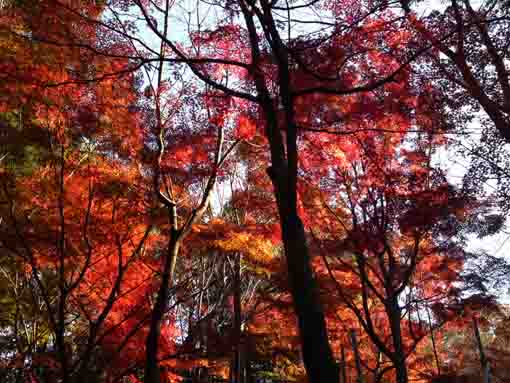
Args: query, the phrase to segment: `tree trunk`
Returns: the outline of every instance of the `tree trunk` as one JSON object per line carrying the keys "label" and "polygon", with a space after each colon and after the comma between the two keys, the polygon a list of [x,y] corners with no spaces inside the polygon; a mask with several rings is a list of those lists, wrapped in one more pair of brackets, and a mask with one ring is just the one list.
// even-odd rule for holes
{"label": "tree trunk", "polygon": [[473,325],[479,351],[481,367],[483,379],[483,383],[489,383],[491,382],[490,375],[490,366],[485,354],[482,343],[478,325],[477,321],[475,317],[473,317]]}
{"label": "tree trunk", "polygon": [[343,344],[341,346],[341,360],[340,364],[341,376],[341,383],[347,383],[346,363],[345,358],[345,350]]}
{"label": "tree trunk", "polygon": [[325,320],[318,297],[318,291],[311,267],[304,228],[298,215],[283,217],[282,230],[291,288],[295,311],[297,315],[302,345],[304,362],[310,382],[333,383],[339,381],[339,372],[338,367],[333,358],[328,339]]}
{"label": "tree trunk", "polygon": [[[255,70],[253,74],[258,96],[266,119],[265,132],[269,142],[272,166],[267,169],[273,185],[279,213],[293,305],[298,321],[304,362],[309,382],[318,383],[324,382],[331,383],[339,383],[339,369],[334,360],[328,340],[326,324],[318,294],[318,290],[311,267],[309,253],[303,224],[297,213],[297,170],[298,164],[297,141],[297,127],[294,121],[294,107],[290,87],[289,64],[285,44],[281,41],[277,27],[271,12],[271,4],[266,0],[261,1],[267,26],[266,33],[270,35],[273,42],[273,52],[278,61],[279,95],[286,117],[286,146],[283,141],[282,131],[278,117],[277,104],[268,88],[262,71]],[[254,66],[262,65],[262,57],[257,29],[253,19],[254,15],[242,1],[240,3],[249,35]]]}
{"label": "tree trunk", "polygon": [[158,293],[155,305],[152,312],[149,333],[146,342],[146,361],[144,383],[160,383],[160,375],[159,366],[157,358],[161,328],[161,323],[167,309],[170,289],[173,279],[175,264],[179,250],[180,244],[177,238],[177,233],[172,232],[164,265],[161,284]]}
{"label": "tree trunk", "polygon": [[[252,370],[251,362],[252,361],[248,358],[245,359],[246,375],[246,382],[244,383],[255,383]],[[246,356],[250,354],[245,354]]]}
{"label": "tree trunk", "polygon": [[396,383],[408,383],[408,378],[406,360],[405,352],[402,340],[401,321],[401,311],[398,302],[398,296],[393,296],[390,301],[388,316],[390,321],[391,333],[394,351],[392,361],[396,370]]}
{"label": "tree trunk", "polygon": [[241,327],[241,289],[240,285],[241,281],[240,276],[240,262],[241,258],[240,253],[235,254],[234,275],[234,296],[233,303],[234,315],[233,330],[235,342],[234,348],[235,346],[233,361],[232,360],[231,377],[232,383],[242,383],[242,366]]}
{"label": "tree trunk", "polygon": [[361,367],[361,359],[359,353],[357,341],[355,332],[352,328],[349,332],[352,347],[354,355],[356,370],[357,375],[356,382],[361,383],[363,380],[362,370]]}
{"label": "tree trunk", "polygon": [[437,372],[438,376],[442,375],[441,374],[440,364],[438,355],[437,350],[434,333],[431,319],[429,310],[427,308],[427,313],[430,331],[431,335],[431,339],[432,343],[434,356],[436,364]]}

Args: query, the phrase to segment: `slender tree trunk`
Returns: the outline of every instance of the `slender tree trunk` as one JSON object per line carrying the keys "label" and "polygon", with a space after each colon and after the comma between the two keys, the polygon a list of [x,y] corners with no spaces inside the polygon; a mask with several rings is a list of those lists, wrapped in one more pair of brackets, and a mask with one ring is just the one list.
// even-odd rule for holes
{"label": "slender tree trunk", "polygon": [[235,346],[234,355],[232,363],[231,374],[232,383],[242,383],[242,362],[241,331],[241,289],[240,285],[241,281],[240,276],[240,259],[241,261],[240,253],[235,254],[234,275],[234,295],[233,299],[234,307],[234,317],[233,330],[235,342]]}
{"label": "slender tree trunk", "polygon": [[408,383],[408,378],[406,361],[405,352],[402,340],[401,321],[401,311],[398,302],[398,296],[393,296],[390,303],[388,315],[390,322],[391,332],[394,350],[394,354],[392,360],[396,370],[396,383]]}
{"label": "slender tree trunk", "polygon": [[397,355],[396,372],[396,382],[399,383],[407,383],[408,380],[407,369],[406,365],[405,360],[401,355]]}
{"label": "slender tree trunk", "polygon": [[66,285],[65,258],[66,258],[65,239],[66,233],[65,233],[64,200],[64,185],[65,163],[65,148],[62,143],[61,150],[59,181],[59,197],[58,201],[59,221],[59,232],[56,245],[59,257],[58,260],[58,271],[59,275],[58,282],[58,287],[59,295],[57,313],[57,327],[55,333],[56,348],[58,357],[61,364],[62,379],[62,383],[69,383],[69,374],[68,357],[70,360],[70,355],[66,352],[65,335],[66,304],[68,296]]}
{"label": "slender tree trunk", "polygon": [[434,333],[431,319],[429,310],[427,308],[427,313],[429,326],[431,335],[431,341],[432,343],[434,356],[436,364],[437,371],[437,375],[440,376],[441,374],[440,364],[438,356],[437,350]]}
{"label": "slender tree trunk", "polygon": [[473,317],[473,326],[478,347],[479,351],[480,358],[481,368],[483,379],[483,383],[491,383],[490,372],[490,366],[485,354],[479,330],[478,323],[475,317]]}
{"label": "slender tree trunk", "polygon": [[383,354],[377,349],[376,351],[375,349],[376,361],[376,365],[373,372],[374,379],[374,383],[376,381],[380,371],[381,365],[382,356]]}
{"label": "slender tree trunk", "polygon": [[345,350],[343,344],[341,346],[341,360],[340,364],[341,378],[341,383],[347,383],[346,363],[345,356]]}
{"label": "slender tree trunk", "polygon": [[[246,382],[244,383],[254,383],[254,381],[252,369],[251,362],[249,358],[246,358],[245,360],[246,372]],[[246,354],[244,355],[248,355],[250,354]]]}
{"label": "slender tree trunk", "polygon": [[356,381],[360,383],[364,380],[363,379],[361,364],[361,360],[359,352],[358,347],[355,330],[351,329],[349,332],[352,347],[354,355],[356,370],[357,376]]}
{"label": "slender tree trunk", "polygon": [[146,355],[145,376],[144,383],[160,383],[160,375],[159,366],[157,358],[162,319],[166,312],[168,306],[169,294],[172,282],[176,260],[179,252],[180,243],[177,237],[177,233],[172,232],[164,264],[161,283],[157,296],[155,305],[152,312],[149,333],[146,342]]}

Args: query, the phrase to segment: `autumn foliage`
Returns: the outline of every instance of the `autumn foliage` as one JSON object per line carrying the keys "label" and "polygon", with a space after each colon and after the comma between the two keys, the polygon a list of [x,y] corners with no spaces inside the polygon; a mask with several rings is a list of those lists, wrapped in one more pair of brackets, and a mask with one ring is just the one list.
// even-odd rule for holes
{"label": "autumn foliage", "polygon": [[[0,379],[5,382],[56,383],[114,382],[145,383],[188,382],[378,382],[509,381],[505,367],[510,359],[509,314],[501,293],[510,266],[495,254],[473,252],[471,240],[505,231],[507,162],[498,143],[509,141],[509,13],[504,2],[453,1],[426,13],[411,1],[378,2],[359,0],[292,2],[235,0],[226,2],[122,1],[15,0],[0,2],[0,330]],[[441,159],[467,145],[470,126],[480,124],[479,149],[461,150],[473,164],[462,183]]]}

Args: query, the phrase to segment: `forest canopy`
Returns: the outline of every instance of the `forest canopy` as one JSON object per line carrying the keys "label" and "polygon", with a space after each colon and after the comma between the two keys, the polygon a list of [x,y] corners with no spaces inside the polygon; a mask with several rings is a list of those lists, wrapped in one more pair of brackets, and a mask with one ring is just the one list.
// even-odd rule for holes
{"label": "forest canopy", "polygon": [[[307,382],[311,383],[510,382],[510,308],[508,300],[510,265],[506,256],[510,202],[510,2],[506,0],[445,0],[428,3],[413,0],[3,0],[0,5],[0,381],[10,383]],[[482,241],[494,244],[497,238],[505,238],[499,245],[480,248]]]}

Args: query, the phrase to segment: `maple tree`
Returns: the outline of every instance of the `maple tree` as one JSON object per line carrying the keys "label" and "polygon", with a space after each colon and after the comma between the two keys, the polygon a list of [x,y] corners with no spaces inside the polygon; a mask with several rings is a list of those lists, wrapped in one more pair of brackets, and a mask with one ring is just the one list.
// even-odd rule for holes
{"label": "maple tree", "polygon": [[415,68],[428,78],[432,78],[440,89],[452,132],[458,134],[455,141],[459,152],[467,161],[459,161],[467,170],[463,180],[465,189],[469,190],[491,200],[494,206],[488,218],[494,218],[494,222],[503,222],[508,208],[508,175],[507,152],[509,117],[508,101],[509,90],[508,42],[509,30],[508,5],[505,1],[499,2],[484,1],[475,3],[468,1],[449,1],[439,9],[422,14],[412,2],[400,2],[408,21],[408,30],[414,34],[415,43],[421,46],[431,46],[430,50],[420,58]]}
{"label": "maple tree", "polygon": [[[102,97],[105,87],[83,88],[65,87],[66,93],[54,91],[28,92],[29,102],[23,106],[23,113],[15,110],[21,105],[9,104],[11,114],[19,113],[22,122],[17,126],[6,126],[8,138],[18,130],[17,141],[8,140],[10,144],[27,145],[33,137],[22,137],[27,132],[40,130],[36,150],[42,154],[36,169],[24,169],[25,162],[15,158],[13,165],[2,169],[2,232],[1,247],[6,257],[14,257],[21,273],[38,293],[32,298],[40,301],[43,324],[46,329],[45,339],[34,339],[27,348],[18,349],[17,363],[25,364],[26,357],[41,347],[40,353],[46,353],[46,359],[33,360],[34,365],[56,370],[61,379],[68,381],[75,372],[85,381],[90,368],[97,371],[109,367],[98,359],[91,368],[92,355],[109,334],[103,328],[111,326],[110,333],[115,330],[116,322],[125,320],[136,306],[137,288],[153,275],[151,268],[140,269],[136,279],[131,272],[145,251],[151,225],[148,219],[145,189],[136,184],[141,178],[137,169],[124,166],[105,154],[115,151],[118,156],[126,156],[126,150],[137,151],[125,141],[119,146],[115,137],[110,141],[105,139],[99,121],[93,111],[83,109],[90,97]],[[108,95],[105,103],[98,102],[90,106],[102,108],[102,118],[112,117],[114,107],[129,108],[130,98],[115,101]],[[51,75],[68,76],[49,61],[40,65]],[[115,119],[114,124],[133,124],[136,120]],[[6,161],[12,161],[13,154],[7,146]],[[46,350],[49,336],[55,350]],[[74,329],[72,340],[67,338],[70,328]],[[14,327],[18,326],[19,319],[14,318]],[[126,301],[122,308],[121,293]],[[112,84],[101,84],[108,89]],[[95,124],[99,128],[91,131]]]}
{"label": "maple tree", "polygon": [[[144,187],[136,183],[142,178],[136,167],[121,166],[122,159],[139,152],[142,143],[138,134],[131,135],[132,140],[119,139],[127,126],[134,130],[139,127],[133,75],[97,83],[75,83],[91,69],[87,61],[92,57],[76,47],[63,47],[55,41],[48,46],[33,40],[34,36],[44,40],[46,33],[59,38],[71,23],[82,38],[95,39],[95,30],[78,18],[62,20],[62,15],[48,12],[47,3],[38,7],[2,9],[2,19],[17,29],[2,28],[5,56],[2,87],[3,134],[6,139],[4,162],[7,166],[2,169],[2,229],[1,248],[6,257],[14,257],[18,269],[36,291],[34,304],[40,311],[41,328],[46,328],[43,339],[33,338],[26,347],[18,347],[16,357],[18,368],[32,362],[36,368],[47,368],[46,379],[51,379],[52,374],[65,382],[77,375],[85,382],[90,373],[101,374],[112,366],[105,359],[101,360],[98,350],[111,335],[120,335],[118,326],[142,309],[148,309],[141,298],[150,290],[149,280],[153,273],[150,267],[140,268],[135,279],[132,271],[145,253],[151,227]],[[96,58],[93,64],[97,74],[124,65],[122,60]],[[21,318],[14,317],[13,326],[18,329]],[[97,15],[97,8],[91,4],[90,15]],[[35,161],[22,153],[35,153]],[[119,357],[111,350],[110,362]],[[73,339],[68,338],[69,329],[73,329]],[[57,88],[53,83],[68,83]],[[123,338],[117,339],[121,350]],[[47,349],[50,338],[53,350]]]}
{"label": "maple tree", "polygon": [[[492,234],[502,227],[501,219],[487,213],[487,201],[477,201],[448,183],[445,173],[433,164],[436,153],[446,147],[448,133],[463,130],[468,119],[461,107],[482,108],[500,135],[507,140],[507,11],[502,2],[487,3],[475,10],[468,1],[452,2],[448,9],[418,17],[408,2],[330,1],[290,2],[241,0],[192,5],[167,1],[115,1],[83,3],[71,1],[47,0],[37,2],[16,1],[0,9],[0,61],[1,195],[0,215],[1,287],[7,298],[1,325],[13,333],[6,365],[14,368],[13,379],[72,382],[91,380],[143,382],[179,381],[186,377],[200,382],[215,377],[239,383],[258,376],[317,382],[425,380],[443,373],[448,330],[472,333],[471,315],[470,302],[461,294],[494,282],[497,277],[474,279],[461,238],[467,225]],[[185,14],[184,29],[177,34],[174,21]],[[483,356],[482,369],[498,358]],[[488,62],[495,68],[488,76],[482,72]],[[20,366],[33,364],[23,377]],[[434,79],[422,73],[434,67]],[[485,209],[483,219],[469,217]]]}
{"label": "maple tree", "polygon": [[[430,43],[436,51],[426,56],[437,69],[440,75],[439,80],[448,89],[447,96],[451,97],[452,107],[455,102],[461,103],[464,108],[470,108],[474,111],[482,109],[500,134],[508,141],[508,115],[510,111],[508,101],[510,94],[508,65],[505,61],[509,54],[507,45],[508,35],[508,8],[506,2],[482,2],[476,6],[468,0],[448,2],[448,6],[444,12],[434,11],[421,19],[416,16],[407,2],[402,2],[402,7],[406,13],[410,24],[420,38]],[[484,69],[487,64],[493,66],[494,70],[489,73]],[[443,56],[437,55],[440,51]]]}
{"label": "maple tree", "polygon": [[[407,381],[406,360],[426,334],[418,317],[425,307],[448,300],[463,264],[463,252],[453,239],[456,232],[456,221],[465,216],[468,202],[449,185],[439,169],[434,169],[431,163],[433,154],[445,140],[437,126],[432,131],[431,120],[436,124],[441,120],[428,117],[435,112],[430,98],[407,87],[404,81],[379,90],[393,92],[394,107],[378,106],[377,91],[371,96],[351,97],[351,107],[345,107],[342,129],[351,130],[351,135],[340,139],[333,133],[307,133],[303,138],[303,166],[307,183],[300,192],[307,221],[324,261],[323,272],[333,279],[339,298],[355,315],[376,346],[394,365],[399,383]],[[365,105],[365,109],[387,108],[388,112],[365,120],[350,119],[351,114],[360,113],[358,103]],[[416,113],[412,118],[407,115],[406,105],[418,105]],[[384,365],[381,375],[389,370]]]}

